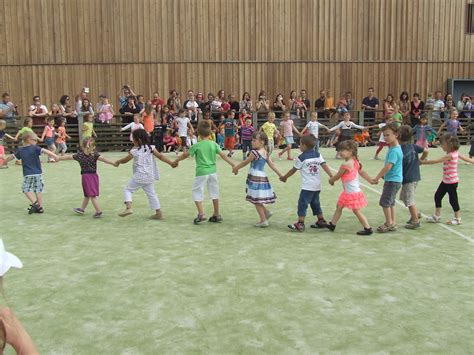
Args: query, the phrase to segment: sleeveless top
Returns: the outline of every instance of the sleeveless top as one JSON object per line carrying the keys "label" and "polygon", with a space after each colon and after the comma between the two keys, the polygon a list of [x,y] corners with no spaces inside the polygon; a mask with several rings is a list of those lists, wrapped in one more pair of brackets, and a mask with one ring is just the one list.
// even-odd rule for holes
{"label": "sleeveless top", "polygon": [[447,184],[451,184],[458,183],[459,181],[457,169],[458,165],[459,154],[458,150],[450,153],[451,156],[451,160],[443,162],[443,183]]}
{"label": "sleeveless top", "polygon": [[359,192],[361,191],[360,186],[358,175],[358,171],[360,170],[360,166],[359,162],[355,159],[353,159],[353,164],[354,162],[353,170],[348,167],[342,167],[348,171],[340,177],[343,184],[344,191],[347,193],[354,193]]}

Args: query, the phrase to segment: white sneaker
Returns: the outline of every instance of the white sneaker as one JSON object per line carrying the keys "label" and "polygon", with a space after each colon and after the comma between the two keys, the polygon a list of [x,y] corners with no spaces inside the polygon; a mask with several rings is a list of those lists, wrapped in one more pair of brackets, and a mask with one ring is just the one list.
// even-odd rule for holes
{"label": "white sneaker", "polygon": [[266,221],[260,222],[255,224],[255,227],[261,228],[265,228],[269,226],[268,220],[264,220]]}
{"label": "white sneaker", "polygon": [[439,223],[441,221],[441,217],[439,216],[437,216],[433,214],[434,215],[426,217],[426,222],[431,223]]}

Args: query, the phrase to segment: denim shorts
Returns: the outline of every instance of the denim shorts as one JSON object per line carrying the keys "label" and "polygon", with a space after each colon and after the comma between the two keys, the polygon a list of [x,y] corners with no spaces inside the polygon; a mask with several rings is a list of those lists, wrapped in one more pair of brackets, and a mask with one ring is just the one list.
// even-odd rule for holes
{"label": "denim shorts", "polygon": [[402,183],[400,182],[396,182],[386,181],[384,184],[382,194],[380,198],[379,205],[384,208],[386,208],[393,207],[395,204],[396,196],[402,185]]}
{"label": "denim shorts", "polygon": [[298,202],[298,210],[297,212],[299,217],[303,217],[306,216],[308,205],[310,205],[314,216],[322,214],[322,210],[321,210],[319,197],[320,191],[301,190]]}

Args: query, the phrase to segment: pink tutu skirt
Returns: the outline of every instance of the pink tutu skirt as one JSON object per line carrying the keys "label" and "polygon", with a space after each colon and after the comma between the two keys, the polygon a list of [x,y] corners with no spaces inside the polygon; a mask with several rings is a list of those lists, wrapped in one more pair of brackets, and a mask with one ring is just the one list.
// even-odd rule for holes
{"label": "pink tutu skirt", "polygon": [[350,193],[343,191],[340,195],[336,205],[353,210],[355,209],[359,209],[363,208],[367,206],[367,201],[363,192],[362,191]]}

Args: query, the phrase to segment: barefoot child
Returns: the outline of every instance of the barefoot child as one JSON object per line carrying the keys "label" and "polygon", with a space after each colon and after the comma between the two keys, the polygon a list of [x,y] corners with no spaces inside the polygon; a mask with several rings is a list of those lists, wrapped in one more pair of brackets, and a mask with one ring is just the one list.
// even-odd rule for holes
{"label": "barefoot child", "polygon": [[290,119],[290,112],[285,112],[283,115],[282,120],[280,124],[280,134],[284,137],[286,146],[282,151],[278,153],[279,159],[287,151],[287,160],[294,160],[291,156],[291,150],[294,143],[294,139],[293,134],[295,132],[299,135],[301,135],[297,128],[295,126],[293,120]]}
{"label": "barefoot child", "polygon": [[22,161],[23,175],[24,176],[22,190],[26,197],[31,203],[28,213],[44,213],[42,197],[42,193],[44,185],[43,180],[41,164],[39,157],[43,153],[56,160],[59,158],[52,152],[37,146],[38,138],[34,132],[27,132],[22,135],[23,141],[23,146],[19,148],[14,154],[9,156],[6,160],[7,163],[15,158]]}
{"label": "barefoot child", "polygon": [[162,215],[160,203],[155,191],[154,182],[159,179],[159,172],[153,157],[156,157],[174,168],[177,166],[177,163],[171,161],[161,153],[157,151],[155,147],[150,144],[150,138],[147,132],[143,129],[136,129],[132,134],[134,147],[132,148],[127,156],[115,162],[116,166],[126,163],[133,159],[133,175],[127,184],[124,189],[124,202],[126,207],[124,211],[119,214],[121,218],[132,214],[132,196],[135,191],[142,188],[146,194],[149,202],[150,208],[156,212],[150,217],[153,219],[162,219]]}
{"label": "barefoot child", "polygon": [[371,235],[373,231],[361,209],[367,206],[367,201],[363,192],[360,188],[359,175],[371,183],[371,180],[367,173],[363,171],[358,159],[357,150],[357,144],[351,140],[347,140],[340,143],[339,150],[341,157],[344,161],[335,175],[328,180],[332,186],[340,178],[342,182],[344,191],[340,194],[334,214],[327,226],[331,231],[335,231],[337,223],[341,216],[344,208],[350,209],[356,216],[364,229],[357,232],[356,235]]}
{"label": "barefoot child", "polygon": [[377,184],[379,180],[383,177],[385,181],[379,203],[383,210],[385,218],[385,222],[376,229],[380,233],[392,232],[397,230],[395,214],[395,206],[396,196],[402,185],[403,179],[403,152],[398,142],[399,134],[399,129],[395,124],[391,123],[383,127],[382,130],[386,144],[389,146],[389,150],[385,158],[385,165],[373,180],[373,184]]}
{"label": "barefoot child", "polygon": [[264,205],[275,203],[276,196],[269,182],[267,175],[264,170],[266,162],[269,166],[279,177],[283,177],[281,173],[274,164],[269,156],[265,148],[269,142],[265,133],[259,133],[255,132],[252,138],[252,151],[245,161],[240,163],[233,168],[233,173],[237,176],[238,170],[250,163],[251,165],[247,178],[246,185],[246,200],[254,204],[260,219],[254,226],[264,228],[269,226],[268,219],[273,215]]}
{"label": "barefoot child", "polygon": [[434,196],[435,204],[435,213],[431,216],[427,217],[425,221],[432,223],[439,223],[441,220],[442,201],[447,192],[449,196],[449,201],[454,213],[454,217],[446,224],[453,225],[459,225],[462,223],[461,219],[460,208],[458,200],[457,190],[459,181],[458,172],[458,162],[459,158],[470,163],[474,163],[474,159],[462,156],[458,151],[460,144],[457,136],[448,133],[441,136],[440,141],[443,150],[445,151],[446,155],[440,158],[431,160],[425,160],[421,161],[421,165],[443,163],[443,178]]}
{"label": "barefoot child", "polygon": [[333,175],[320,153],[314,149],[317,145],[317,139],[311,134],[302,137],[300,147],[302,154],[297,158],[293,168],[288,171],[285,175],[280,178],[281,182],[286,182],[288,178],[292,176],[296,171],[300,170],[302,179],[302,185],[298,203],[298,222],[288,225],[288,228],[301,232],[305,231],[305,219],[308,205],[310,205],[314,216],[317,216],[317,221],[310,227],[315,228],[325,228],[327,224],[323,217],[323,213],[321,209],[319,197],[321,188],[321,167],[330,178]]}
{"label": "barefoot child", "polygon": [[176,163],[187,158],[189,156],[195,157],[196,163],[196,175],[192,187],[192,195],[198,212],[197,217],[193,220],[194,224],[199,224],[206,220],[203,206],[204,194],[204,189],[207,185],[208,192],[213,204],[213,214],[208,221],[216,223],[223,221],[219,209],[219,188],[216,170],[216,156],[218,155],[233,167],[234,165],[232,161],[221,149],[217,143],[211,140],[212,129],[209,120],[201,120],[198,125],[197,130],[201,140],[191,147],[189,151],[184,153],[176,159]]}
{"label": "barefoot child", "polygon": [[[403,155],[403,180],[400,195],[400,200],[402,200],[410,212],[410,219],[404,227],[408,229],[415,229],[420,227],[419,218],[415,202],[415,190],[418,183],[421,179],[420,170],[420,160],[424,160],[428,154],[428,150],[420,147],[417,145],[412,143],[412,131],[411,127],[407,125],[400,126],[400,145]],[[417,155],[422,154],[421,158]]]}
{"label": "barefoot child", "polygon": [[80,208],[74,208],[73,211],[80,215],[84,215],[86,207],[87,207],[90,201],[95,209],[95,213],[92,218],[98,218],[102,217],[102,212],[98,202],[99,190],[99,177],[97,173],[97,161],[100,161],[110,165],[117,166],[114,162],[100,155],[96,150],[95,142],[93,138],[85,138],[81,144],[81,149],[78,153],[71,155],[59,157],[59,161],[64,160],[75,160],[79,163],[81,170],[81,178],[84,197],[82,204]]}

